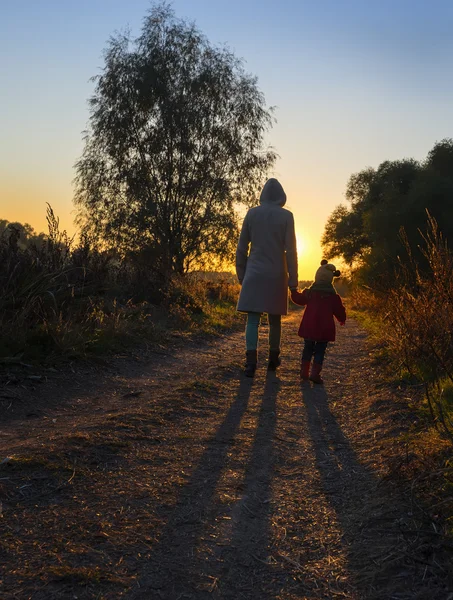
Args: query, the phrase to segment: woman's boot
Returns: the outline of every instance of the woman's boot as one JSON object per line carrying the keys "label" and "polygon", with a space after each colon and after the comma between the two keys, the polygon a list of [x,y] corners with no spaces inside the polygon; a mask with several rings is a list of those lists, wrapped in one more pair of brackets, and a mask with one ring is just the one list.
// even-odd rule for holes
{"label": "woman's boot", "polygon": [[317,363],[313,363],[309,379],[313,382],[319,384],[323,384],[323,379],[322,379],[320,374],[322,369],[322,365]]}
{"label": "woman's boot", "polygon": [[281,362],[280,357],[279,359],[280,351],[281,350],[274,350],[270,349],[269,352],[268,367],[268,371],[274,371],[280,366]]}
{"label": "woman's boot", "polygon": [[302,360],[301,363],[300,376],[303,381],[307,381],[309,379],[310,361],[304,360]]}
{"label": "woman's boot", "polygon": [[246,362],[244,372],[247,377],[254,377],[257,365],[257,350],[248,350],[250,351],[246,351]]}

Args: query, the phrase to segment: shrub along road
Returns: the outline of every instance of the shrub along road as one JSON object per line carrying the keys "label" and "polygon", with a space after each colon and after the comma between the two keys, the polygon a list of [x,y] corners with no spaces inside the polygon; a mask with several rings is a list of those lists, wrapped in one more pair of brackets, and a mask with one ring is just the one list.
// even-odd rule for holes
{"label": "shrub along road", "polygon": [[340,598],[357,599],[453,599],[449,590],[448,543],[411,493],[403,475],[411,459],[401,438],[410,421],[406,405],[382,380],[370,357],[364,332],[350,320],[326,357],[324,387],[300,382],[298,372],[301,340],[296,337],[298,312],[284,319],[283,363],[277,373],[266,374],[263,353],[255,379],[242,376],[243,333],[236,333],[205,343],[189,342],[143,359],[115,358],[102,368],[77,368],[71,376],[58,374],[32,391],[10,385],[3,387],[0,445],[0,496],[4,511],[0,524],[1,599],[106,599],[129,598],[134,600],[231,599],[275,600]]}

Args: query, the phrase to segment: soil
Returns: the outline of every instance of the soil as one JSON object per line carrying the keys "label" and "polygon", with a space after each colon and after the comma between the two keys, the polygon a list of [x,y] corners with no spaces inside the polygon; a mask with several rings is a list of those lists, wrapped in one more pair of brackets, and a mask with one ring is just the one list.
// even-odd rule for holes
{"label": "soil", "polygon": [[374,364],[365,334],[353,320],[338,330],[337,342],[329,349],[323,372],[325,385],[299,382],[300,339],[296,336],[299,313],[284,318],[282,364],[276,373],[266,371],[266,330],[263,326],[259,367],[253,380],[242,375],[244,348],[242,331],[204,342],[187,342],[143,356],[113,358],[100,365],[76,366],[61,373],[54,370],[20,377],[5,370],[0,397],[0,497],[3,513],[0,522],[0,599],[196,600],[395,599],[453,599],[450,563],[452,547],[441,538],[432,515],[428,514],[401,473],[411,459],[402,436],[412,423],[403,395],[383,381],[379,366]]}

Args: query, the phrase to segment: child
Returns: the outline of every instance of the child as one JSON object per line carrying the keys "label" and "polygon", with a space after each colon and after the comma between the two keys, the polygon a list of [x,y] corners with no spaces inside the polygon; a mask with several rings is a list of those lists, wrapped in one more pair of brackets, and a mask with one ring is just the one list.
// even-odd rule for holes
{"label": "child", "polygon": [[[322,384],[321,371],[325,353],[328,343],[335,340],[335,327],[334,316],[343,326],[346,319],[346,313],[340,297],[336,292],[332,282],[334,277],[339,277],[340,273],[333,264],[329,264],[325,258],[316,272],[315,281],[310,288],[305,288],[303,292],[291,291],[291,298],[294,303],[306,307],[299,330],[298,335],[304,338],[304,346],[302,356],[300,375],[303,381],[309,379],[315,383]],[[310,373],[310,364],[313,356],[313,363]]]}

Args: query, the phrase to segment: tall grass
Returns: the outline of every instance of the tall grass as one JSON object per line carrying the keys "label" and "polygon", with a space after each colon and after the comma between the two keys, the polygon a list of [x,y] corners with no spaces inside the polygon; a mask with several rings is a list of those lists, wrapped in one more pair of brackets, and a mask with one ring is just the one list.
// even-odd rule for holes
{"label": "tall grass", "polygon": [[[120,259],[115,253],[100,251],[85,237],[76,243],[66,232],[60,230],[58,221],[49,205],[47,210],[48,234],[38,243],[20,244],[14,228],[6,229],[0,237],[0,358],[37,360],[41,361],[61,355],[66,356],[79,356],[94,352],[101,352],[112,346],[144,338],[159,342],[169,329],[204,327],[208,329],[232,324],[238,288],[235,284],[222,281],[199,281],[193,277],[168,279],[164,281],[157,277],[144,256],[132,256]],[[214,313],[217,307],[227,307],[223,320],[219,320]]]}
{"label": "tall grass", "polygon": [[453,257],[435,219],[428,215],[427,233],[423,235],[421,249],[429,267],[422,271],[406,243],[407,257],[401,260],[393,281],[386,289],[377,291],[363,288],[354,292],[351,299],[354,307],[374,317],[375,322],[374,333],[385,346],[393,367],[399,370],[404,369],[412,379],[424,385],[429,412],[436,427],[453,442]]}
{"label": "tall grass", "polygon": [[423,237],[422,251],[429,266],[428,271],[422,271],[412,255],[407,244],[408,261],[401,265],[396,286],[389,291],[387,318],[390,325],[388,329],[389,341],[394,350],[401,358],[408,371],[425,385],[426,396],[431,415],[436,425],[440,425],[447,436],[453,443],[453,430],[451,396],[450,390],[453,386],[453,257],[435,219],[428,215],[428,231]]}

